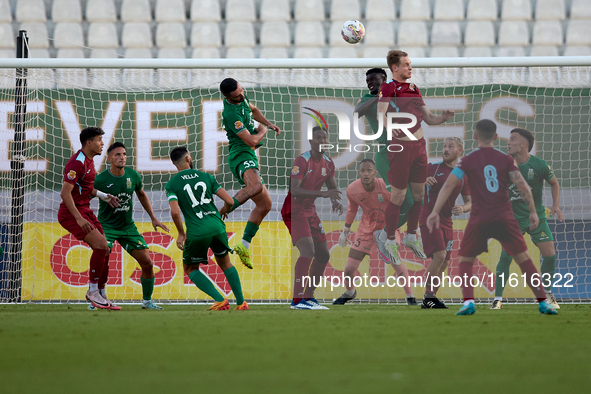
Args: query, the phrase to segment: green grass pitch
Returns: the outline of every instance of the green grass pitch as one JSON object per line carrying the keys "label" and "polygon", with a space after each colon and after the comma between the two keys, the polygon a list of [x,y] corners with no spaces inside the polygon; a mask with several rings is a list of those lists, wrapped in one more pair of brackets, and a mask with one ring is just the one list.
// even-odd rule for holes
{"label": "green grass pitch", "polygon": [[146,311],[137,306],[124,306],[122,311],[88,311],[85,305],[0,305],[0,392],[5,393],[241,393],[483,393],[531,393],[588,392],[591,382],[589,358],[591,351],[591,305],[563,305],[558,316],[540,316],[535,305],[504,305],[504,310],[492,311],[482,304],[474,316],[454,316],[458,306],[450,306],[450,310],[422,310],[418,307],[382,305],[359,305],[333,306],[330,311],[291,311],[288,306],[252,305],[250,311],[206,312],[204,306],[165,306],[165,311]]}

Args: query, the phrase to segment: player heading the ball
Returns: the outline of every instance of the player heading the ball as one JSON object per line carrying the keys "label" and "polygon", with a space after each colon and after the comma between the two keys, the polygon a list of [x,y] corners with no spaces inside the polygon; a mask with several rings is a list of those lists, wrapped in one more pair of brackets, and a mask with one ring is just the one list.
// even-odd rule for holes
{"label": "player heading the ball", "polygon": [[463,158],[452,171],[440,191],[431,213],[428,217],[426,224],[430,232],[438,229],[440,224],[440,212],[461,179],[466,175],[473,199],[473,208],[461,242],[459,253],[460,258],[459,267],[464,304],[456,315],[470,315],[475,313],[473,273],[473,265],[477,256],[488,251],[487,245],[490,238],[498,240],[509,255],[513,257],[520,267],[528,285],[532,290],[539,303],[538,310],[543,314],[557,314],[556,310],[547,302],[539,274],[529,257],[522,233],[512,212],[509,197],[509,185],[512,181],[519,191],[523,202],[528,206],[530,230],[536,229],[539,222],[531,192],[518,169],[512,157],[494,148],[494,142],[497,138],[496,125],[492,120],[484,119],[477,122],[474,137],[478,144],[478,148]]}

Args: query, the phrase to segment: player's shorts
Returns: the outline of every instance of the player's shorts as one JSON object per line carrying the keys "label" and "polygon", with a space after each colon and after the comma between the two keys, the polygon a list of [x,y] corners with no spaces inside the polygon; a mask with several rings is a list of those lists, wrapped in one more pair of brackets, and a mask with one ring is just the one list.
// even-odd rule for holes
{"label": "player's shorts", "polygon": [[282,217],[290,233],[293,245],[300,239],[306,237],[312,237],[314,243],[326,242],[326,236],[323,229],[322,224],[316,213],[312,216],[294,215],[287,211],[282,209]]}
{"label": "player's shorts", "polygon": [[511,256],[527,251],[527,247],[521,231],[517,222],[513,217],[484,223],[473,224],[470,219],[464,231],[464,235],[460,245],[459,255],[463,257],[474,257],[484,252],[488,252],[487,243],[488,245],[488,239],[493,238],[499,241],[506,252]]}
{"label": "player's shorts", "polygon": [[[78,224],[74,218],[70,213],[67,208],[60,208],[58,211],[58,221],[62,227],[74,235],[77,240],[83,240],[89,234],[83,230]],[[86,209],[77,207],[82,217],[92,223],[97,230],[102,234],[104,234],[103,228],[97,218],[93,212],[90,208]]]}
{"label": "player's shorts", "polygon": [[[388,180],[391,185],[399,189],[406,189],[409,183],[422,183],[426,182],[427,175],[428,161],[426,150],[426,142],[424,137],[417,141],[402,141],[394,139],[395,143],[402,146],[402,151],[398,152],[389,152],[388,154],[390,169],[388,173]],[[400,150],[400,148],[396,149],[392,146],[391,150]]]}
{"label": "player's shorts", "polygon": [[[258,159],[256,155],[254,149],[249,151],[243,151],[235,154],[231,153],[228,159],[229,166],[231,171],[234,176],[243,187],[245,186],[243,179],[243,175],[246,170],[251,169],[256,169],[260,171]],[[264,182],[261,176],[261,180],[264,185]]]}
{"label": "player's shorts", "polygon": [[227,232],[223,232],[212,236],[195,239],[186,238],[185,247],[183,251],[183,263],[187,265],[208,264],[208,250],[211,249],[216,257],[224,257],[232,250],[228,244]]}
{"label": "player's shorts", "polygon": [[438,229],[434,228],[431,234],[427,226],[424,225],[420,227],[423,249],[427,258],[432,258],[434,253],[440,251],[446,250],[446,259],[450,259],[453,248],[453,230],[441,227]]}
{"label": "player's shorts", "polygon": [[371,254],[372,250],[376,249],[376,244],[374,236],[372,233],[367,233],[359,231],[355,234],[350,243],[351,249],[367,254]]}
{"label": "player's shorts", "polygon": [[149,249],[147,244],[135,225],[131,224],[121,229],[113,229],[107,226],[104,227],[104,231],[108,246],[112,249],[115,241],[117,241],[130,255],[133,250]]}
{"label": "player's shorts", "polygon": [[529,225],[529,218],[527,219],[519,220],[518,223],[521,230],[522,234],[528,233],[530,236],[534,244],[542,243],[543,242],[554,241],[552,233],[550,231],[546,218],[542,218],[539,220],[539,224],[534,230],[530,230]]}

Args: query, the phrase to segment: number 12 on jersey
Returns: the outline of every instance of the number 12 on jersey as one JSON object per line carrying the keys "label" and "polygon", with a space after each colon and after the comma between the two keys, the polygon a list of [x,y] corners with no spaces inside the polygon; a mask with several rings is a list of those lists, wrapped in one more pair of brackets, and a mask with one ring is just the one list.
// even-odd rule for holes
{"label": "number 12 on jersey", "polygon": [[203,188],[200,201],[197,201],[190,184],[186,184],[183,188],[187,193],[192,203],[192,207],[209,203],[211,202],[211,199],[207,198],[206,195],[207,185],[202,181],[199,182],[197,182],[194,186],[195,191],[197,191],[200,186]]}

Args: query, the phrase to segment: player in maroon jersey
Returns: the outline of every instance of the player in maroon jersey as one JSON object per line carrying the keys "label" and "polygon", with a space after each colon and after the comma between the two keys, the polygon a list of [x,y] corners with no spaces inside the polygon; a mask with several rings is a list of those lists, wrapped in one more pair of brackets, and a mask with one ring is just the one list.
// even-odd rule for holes
{"label": "player in maroon jersey", "polygon": [[[443,153],[443,160],[429,165],[428,170],[428,176],[426,180],[426,191],[419,221],[425,254],[432,259],[427,269],[426,285],[425,294],[421,309],[448,309],[436,296],[439,286],[435,286],[432,280],[434,276],[440,276],[448,266],[453,248],[453,231],[452,214],[457,215],[469,212],[472,206],[470,192],[466,177],[462,178],[445,203],[440,214],[440,228],[430,232],[426,225],[427,218],[431,212],[441,188],[455,167],[464,149],[464,141],[457,137],[449,137],[444,140]],[[455,201],[461,192],[464,205],[456,205]]]}
{"label": "player in maroon jersey", "polygon": [[[385,126],[387,125],[387,113],[409,113],[415,116],[418,123],[404,132],[400,130],[394,130],[388,149],[390,169],[388,176],[388,180],[391,185],[391,192],[390,201],[386,210],[386,234],[381,233],[379,241],[390,254],[391,259],[399,260],[399,247],[395,239],[396,230],[399,219],[401,206],[404,201],[407,188],[410,184],[414,202],[408,213],[407,233],[400,243],[410,248],[420,259],[426,259],[421,243],[416,236],[427,174],[428,159],[421,121],[425,121],[429,125],[438,125],[454,117],[454,111],[445,110],[439,115],[432,114],[425,104],[417,86],[406,81],[412,76],[411,62],[407,53],[399,50],[391,50],[387,56],[387,62],[392,74],[393,79],[381,85],[377,112],[378,116]],[[396,124],[411,123],[411,119],[394,119]]]}
{"label": "player in maroon jersey", "polygon": [[[318,303],[314,296],[315,286],[320,283],[320,279],[329,260],[330,254],[325,234],[315,208],[315,201],[318,197],[331,199],[333,212],[343,213],[343,208],[340,202],[342,193],[338,190],[334,177],[335,173],[335,163],[321,151],[321,145],[328,143],[327,132],[316,125],[313,129],[313,137],[310,141],[311,150],[297,157],[292,166],[289,192],[285,199],[281,212],[284,221],[291,234],[292,241],[299,251],[300,255],[295,264],[294,273],[293,301],[290,309],[328,309]],[[309,284],[304,283],[304,276],[311,279]],[[327,186],[328,190],[321,190],[323,185]]]}
{"label": "player in maroon jersey", "polygon": [[96,308],[118,310],[122,309],[107,299],[104,290],[108,276],[108,270],[109,248],[102,228],[98,220],[90,208],[90,199],[96,196],[115,207],[119,206],[119,199],[113,196],[94,189],[95,169],[92,158],[101,153],[104,145],[102,138],[104,131],[98,127],[89,127],[81,131],[80,138],[82,148],[71,157],[66,164],[64,171],[64,181],[60,195],[62,199],[58,212],[58,222],[78,239],[86,242],[93,251],[90,259],[89,280],[89,289],[86,294],[86,299]]}
{"label": "player in maroon jersey", "polygon": [[427,225],[430,232],[439,227],[441,210],[464,175],[467,175],[471,193],[474,199],[472,212],[461,242],[459,254],[460,258],[459,269],[462,280],[463,306],[456,315],[470,315],[475,313],[474,298],[473,263],[478,255],[488,251],[487,244],[489,238],[498,239],[504,249],[518,264],[539,303],[539,311],[544,314],[558,314],[546,300],[546,295],[538,272],[528,254],[526,245],[519,226],[513,214],[509,196],[509,186],[512,181],[519,190],[523,201],[528,206],[530,213],[530,228],[535,230],[539,222],[531,192],[516,165],[512,157],[494,148],[494,141],[497,137],[495,123],[487,118],[477,123],[474,135],[479,147],[461,160],[446,181],[440,191],[431,213],[427,219]]}

